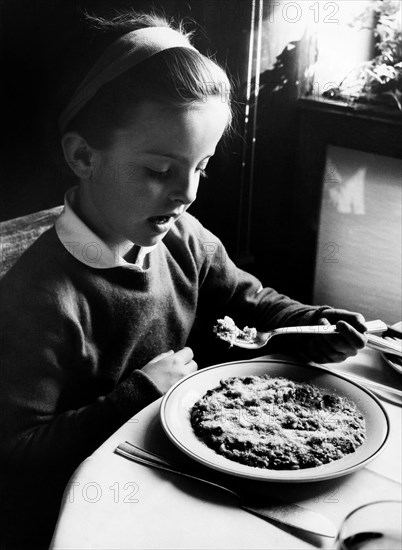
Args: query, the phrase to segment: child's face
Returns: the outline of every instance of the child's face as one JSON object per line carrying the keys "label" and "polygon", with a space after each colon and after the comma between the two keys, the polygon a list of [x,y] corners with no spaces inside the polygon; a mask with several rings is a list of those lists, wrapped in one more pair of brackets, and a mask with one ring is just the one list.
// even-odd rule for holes
{"label": "child's face", "polygon": [[228,105],[219,98],[211,97],[205,103],[199,102],[187,109],[169,107],[151,101],[144,104],[127,127],[117,132],[112,145],[107,150],[95,151],[96,169],[91,180],[85,182],[86,192],[81,194],[80,208],[84,215],[103,239],[110,244],[124,246],[129,240],[141,246],[151,246],[163,238],[177,219],[196,198],[200,177],[215,149],[227,125],[229,114]]}

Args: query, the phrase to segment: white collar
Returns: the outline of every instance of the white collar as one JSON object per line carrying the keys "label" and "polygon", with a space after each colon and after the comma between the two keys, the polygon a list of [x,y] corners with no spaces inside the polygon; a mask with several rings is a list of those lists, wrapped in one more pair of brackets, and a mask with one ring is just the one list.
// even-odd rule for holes
{"label": "white collar", "polygon": [[90,267],[97,269],[104,269],[124,266],[133,269],[143,271],[145,257],[158,245],[147,247],[140,247],[135,264],[130,263],[125,260],[119,252],[125,252],[124,248],[119,250],[119,247],[111,248],[94,233],[78,216],[73,210],[73,206],[77,192],[77,187],[73,187],[66,192],[64,199],[64,208],[61,214],[56,221],[55,226],[56,232],[61,242],[70,254],[77,260]]}

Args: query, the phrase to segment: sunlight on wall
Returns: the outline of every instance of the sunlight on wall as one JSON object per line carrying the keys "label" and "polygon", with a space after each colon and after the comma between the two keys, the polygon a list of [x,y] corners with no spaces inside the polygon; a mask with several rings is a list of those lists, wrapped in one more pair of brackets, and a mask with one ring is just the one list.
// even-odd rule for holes
{"label": "sunlight on wall", "polygon": [[328,156],[325,174],[325,184],[327,188],[329,200],[339,213],[344,213],[365,214],[365,180],[367,169],[366,165],[351,167],[347,165],[347,169],[340,167]]}
{"label": "sunlight on wall", "polygon": [[402,160],[333,146],[329,146],[327,157],[327,167],[322,200],[315,277],[314,301],[361,312],[369,319],[379,318],[391,324],[400,321],[402,317],[402,193],[401,185],[402,173]]}

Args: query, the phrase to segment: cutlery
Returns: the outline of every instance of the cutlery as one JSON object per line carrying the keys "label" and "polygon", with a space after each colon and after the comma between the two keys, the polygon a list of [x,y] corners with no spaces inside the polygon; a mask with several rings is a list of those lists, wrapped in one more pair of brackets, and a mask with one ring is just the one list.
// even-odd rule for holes
{"label": "cutlery", "polygon": [[385,334],[383,336],[387,337],[391,337],[395,338],[402,339],[402,330],[396,327],[399,326],[399,322],[397,325],[391,326],[387,325],[387,330]]}
{"label": "cutlery", "polygon": [[375,349],[381,352],[396,355],[402,358],[402,340],[397,340],[380,337],[373,334],[369,334],[368,339],[367,346],[373,349]]}
{"label": "cutlery", "polygon": [[[234,335],[233,337],[224,333],[220,336],[218,331],[217,335],[226,341],[230,341],[231,345],[247,349],[258,349],[264,347],[269,341],[273,337],[278,335],[295,334],[326,335],[336,333],[338,332],[336,325],[315,325],[311,326],[300,326],[279,328],[266,332],[261,332],[257,331],[255,337],[247,338],[241,338],[241,336]],[[387,325],[380,320],[366,322],[367,330],[368,333],[383,332],[387,330]],[[237,330],[240,334],[243,332],[238,329]]]}
{"label": "cutlery", "polygon": [[[390,386],[377,382],[355,375],[348,373],[344,372],[343,375],[347,380],[353,381],[365,387],[374,391],[378,391],[387,392],[402,398],[402,391]],[[334,370],[329,367],[319,364],[319,367],[333,374]]]}
{"label": "cutlery", "polygon": [[217,483],[192,472],[189,468],[183,465],[179,466],[154,453],[148,451],[128,442],[122,442],[115,450],[116,453],[129,459],[141,464],[166,471],[199,481],[212,486],[229,493],[237,499],[240,507],[249,512],[260,517],[269,519],[281,524],[309,533],[325,537],[334,538],[337,530],[332,522],[327,518],[321,514],[311,510],[295,504],[288,503],[279,499],[269,497],[269,504],[262,504],[252,503],[239,492],[234,490],[221,483]]}

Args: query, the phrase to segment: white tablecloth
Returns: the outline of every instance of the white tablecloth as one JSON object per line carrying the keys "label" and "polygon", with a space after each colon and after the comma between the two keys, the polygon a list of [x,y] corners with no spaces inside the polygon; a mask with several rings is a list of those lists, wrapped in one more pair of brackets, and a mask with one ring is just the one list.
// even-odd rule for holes
{"label": "white tablecloth", "polygon": [[[120,442],[127,440],[162,454],[171,444],[164,434],[159,422],[159,400],[149,406],[124,425],[78,468],[66,489],[58,523],[51,546],[51,550],[118,549],[254,549],[291,550],[332,547],[333,540],[314,537],[299,538],[274,524],[247,513],[238,507],[234,498],[206,485],[140,465],[115,454],[114,450]],[[362,503],[384,498],[401,498],[401,407],[383,402],[391,421],[391,431],[388,444],[384,450],[368,467],[348,476],[326,482],[280,486],[271,485],[269,490],[324,513],[338,525],[348,512]],[[385,379],[387,369],[378,353],[371,350],[363,350],[358,356],[337,367],[340,371],[351,368],[355,372],[375,368],[380,372],[384,367]]]}

